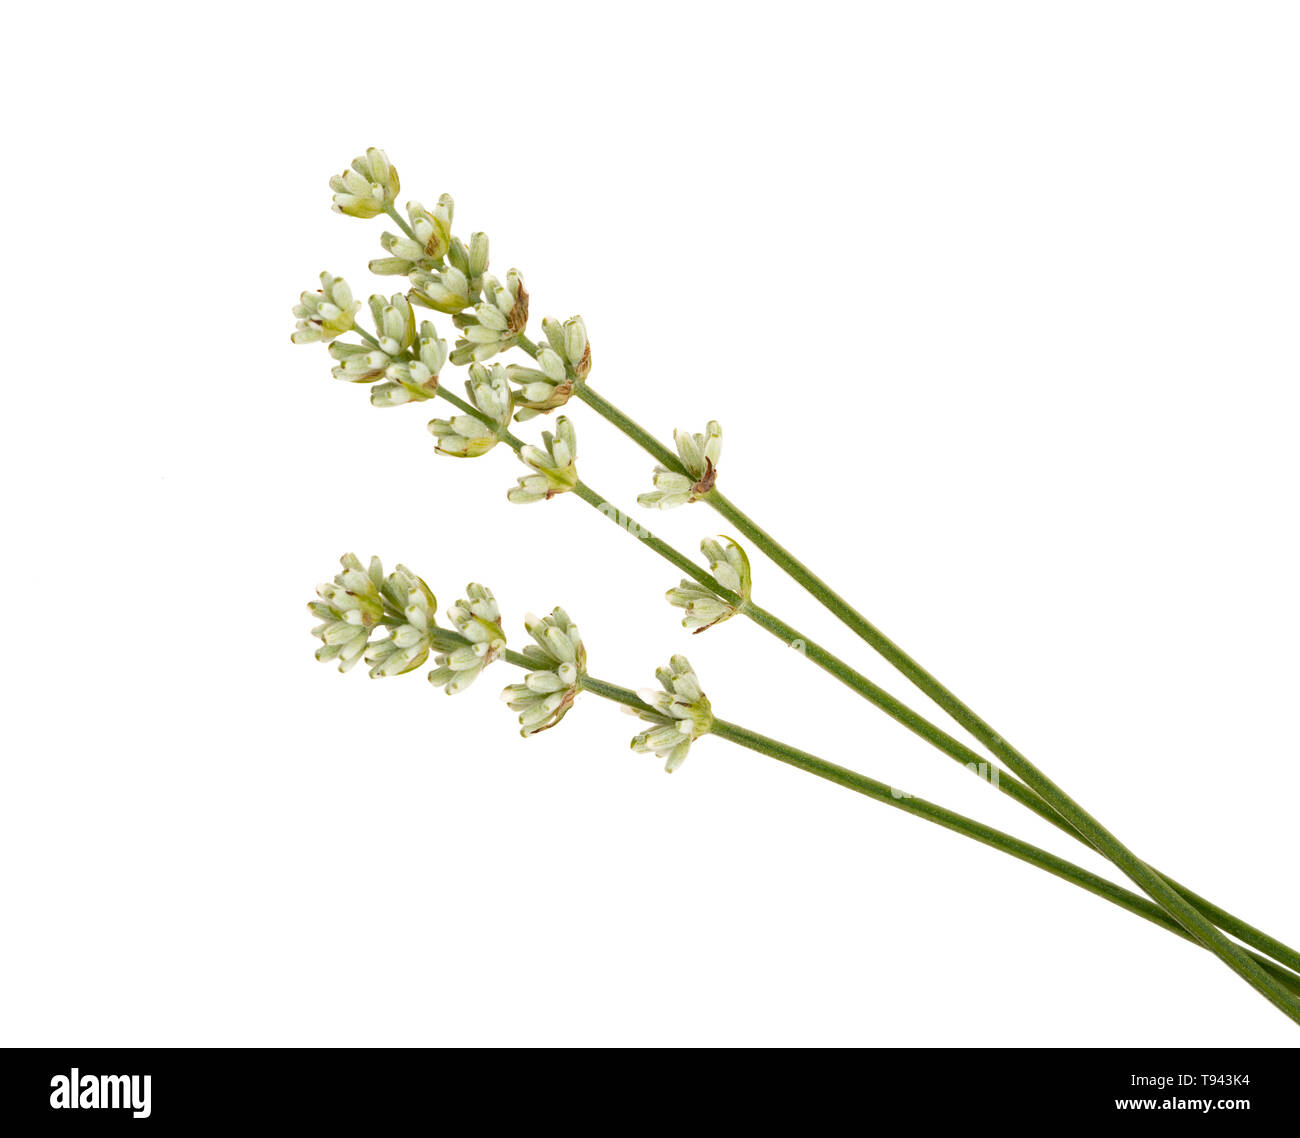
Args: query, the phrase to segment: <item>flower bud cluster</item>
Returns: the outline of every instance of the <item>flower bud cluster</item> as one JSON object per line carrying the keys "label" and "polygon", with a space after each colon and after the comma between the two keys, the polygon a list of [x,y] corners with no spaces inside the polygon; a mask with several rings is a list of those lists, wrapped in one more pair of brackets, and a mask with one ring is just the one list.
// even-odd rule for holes
{"label": "flower bud cluster", "polygon": [[355,327],[354,317],[360,306],[354,299],[350,288],[342,278],[336,278],[323,271],[320,276],[322,287],[317,292],[302,292],[299,304],[293,307],[293,314],[297,319],[297,326],[291,338],[294,343],[328,342]]}
{"label": "flower bud cluster", "polygon": [[390,164],[384,151],[370,147],[365,154],[353,160],[351,168],[330,179],[330,187],[334,191],[333,208],[337,211],[354,217],[371,218],[382,212],[395,201],[400,189],[400,182],[396,170]]}
{"label": "flower bud cluster", "polygon": [[406,207],[409,220],[408,228],[410,233],[395,234],[387,231],[381,235],[381,244],[389,256],[370,261],[369,269],[378,275],[407,275],[417,268],[427,271],[437,269],[449,251],[454,203],[450,195],[443,194],[432,211],[426,210],[419,202],[409,202]]}
{"label": "flower bud cluster", "polygon": [[525,627],[536,643],[525,646],[522,654],[535,669],[526,674],[522,683],[507,686],[502,693],[502,698],[514,712],[518,712],[522,735],[528,736],[550,728],[560,721],[572,706],[586,670],[586,654],[577,627],[562,608],[556,607],[549,616],[540,619],[529,613],[525,618]]}
{"label": "flower bud cluster", "polygon": [[525,504],[548,499],[574,488],[579,480],[575,463],[576,453],[576,436],[571,422],[562,415],[556,422],[556,432],[543,431],[542,438],[545,449],[526,444],[519,452],[519,458],[535,472],[520,477],[517,486],[509,490],[507,497],[511,502]]}
{"label": "flower bud cluster", "polygon": [[[375,678],[404,674],[421,666],[439,640],[436,619],[436,598],[426,583],[403,565],[398,565],[393,573],[384,578],[380,590],[393,616],[388,622],[389,636],[370,643],[366,653],[366,661],[371,664],[370,675]],[[372,558],[372,573],[379,562]]]}
{"label": "flower bud cluster", "polygon": [[585,323],[581,316],[575,316],[562,323],[550,317],[544,318],[542,324],[544,334],[552,350],[562,356],[567,366],[578,380],[586,379],[591,369],[591,351]]}
{"label": "flower bud cluster", "polygon": [[477,457],[488,452],[500,441],[500,432],[507,428],[511,422],[512,397],[507,377],[507,369],[501,364],[471,364],[466,389],[469,401],[479,415],[462,414],[446,419],[434,419],[427,426],[436,439],[435,449],[440,453],[458,457]]}
{"label": "flower bud cluster", "polygon": [[488,262],[489,243],[486,234],[480,232],[473,234],[468,250],[454,235],[450,238],[446,264],[436,268],[413,267],[408,273],[412,287],[409,294],[413,302],[446,314],[456,314],[475,303],[481,295]]}
{"label": "flower bud cluster", "polygon": [[668,667],[657,669],[656,674],[663,691],[648,690],[637,693],[652,710],[634,710],[635,715],[654,726],[632,738],[632,750],[643,753],[653,751],[657,757],[666,760],[665,770],[671,773],[681,766],[694,740],[712,729],[713,717],[710,706],[686,657],[674,654]]}
{"label": "flower bud cluster", "polygon": [[378,407],[389,407],[433,398],[437,391],[439,376],[448,356],[448,347],[446,341],[438,337],[432,322],[421,322],[419,339],[414,346],[414,358],[390,362],[384,371],[385,382],[376,384],[371,390],[371,403]]}
{"label": "flower bud cluster", "polygon": [[482,585],[472,583],[467,586],[467,598],[460,600],[449,610],[448,615],[457,632],[468,642],[435,657],[436,668],[427,675],[430,682],[443,687],[447,694],[456,694],[466,689],[477,677],[506,647],[506,638],[501,626],[499,608],[490,590]]}
{"label": "flower bud cluster", "polygon": [[702,540],[700,549],[708,561],[710,574],[722,587],[740,598],[740,605],[733,604],[698,582],[683,578],[679,587],[667,590],[666,597],[671,605],[684,609],[682,625],[697,634],[731,617],[741,610],[749,599],[752,585],[750,564],[744,549],[730,538],[724,536]]}
{"label": "flower bud cluster", "polygon": [[[367,568],[353,553],[341,557],[342,570],[331,582],[317,586],[318,600],[309,604],[309,610],[322,622],[311,631],[323,644],[316,654],[320,661],[339,660],[340,671],[347,671],[363,658],[372,664],[371,676],[390,675],[412,670],[426,660],[430,646],[437,642],[437,630],[433,615],[437,601],[425,582],[402,565],[386,576],[379,558],[372,558]],[[383,627],[390,635],[372,642],[371,635]]]}
{"label": "flower bud cluster", "polygon": [[528,316],[528,295],[518,270],[510,269],[503,284],[490,274],[482,278],[482,301],[475,305],[472,312],[458,312],[452,320],[462,334],[451,355],[453,364],[463,365],[471,361],[482,362],[516,345],[520,334],[526,328]]}
{"label": "flower bud cluster", "polygon": [[722,431],[717,421],[710,421],[704,434],[692,434],[678,429],[673,434],[683,472],[670,470],[661,465],[655,467],[653,475],[654,491],[639,495],[638,502],[645,507],[667,509],[693,502],[714,488],[722,443]]}

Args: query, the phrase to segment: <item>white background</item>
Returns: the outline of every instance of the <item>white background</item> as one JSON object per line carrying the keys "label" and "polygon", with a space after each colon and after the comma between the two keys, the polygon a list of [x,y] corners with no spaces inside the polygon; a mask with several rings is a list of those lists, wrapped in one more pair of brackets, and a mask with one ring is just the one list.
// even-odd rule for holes
{"label": "white background", "polygon": [[[563,603],[582,625],[594,675],[641,687],[670,653],[687,650],[718,713],[994,823],[1097,868],[1101,864],[741,620],[688,639],[660,595],[679,576],[572,498],[515,508],[503,496],[521,468],[506,451],[461,464],[433,455],[425,407],[373,411],[362,389],[334,382],[322,348],[290,346],[290,306],[326,267],[366,293],[398,284],[366,275],[383,225],[332,214],[326,180],[369,144],[386,147],[413,198],[455,194],[458,232],[489,231],[496,268],[525,271],[536,316],[584,314],[594,343],[593,384],[658,433],[723,421],[722,486],[1146,858],[1291,943],[1300,942],[1296,889],[1297,489],[1300,21],[1288,4],[510,4],[476,5],[43,5],[10,12],[6,32],[4,542],[6,558],[0,1042],[8,1044],[1295,1044],[1295,1028],[1206,952],[1007,857],[719,741],[701,741],[676,777],[626,748],[635,724],[589,695],[557,730],[524,742],[495,694],[514,674],[503,664],[451,701],[414,675],[381,683],[314,663],[305,603],[345,550],[411,564],[449,605],[470,579],[493,586],[514,633],[524,612]],[[909,686],[759,557],[755,597],[911,701]],[[576,404],[582,475],[623,504],[648,487],[650,460]],[[726,526],[697,506],[644,519],[685,549]]]}

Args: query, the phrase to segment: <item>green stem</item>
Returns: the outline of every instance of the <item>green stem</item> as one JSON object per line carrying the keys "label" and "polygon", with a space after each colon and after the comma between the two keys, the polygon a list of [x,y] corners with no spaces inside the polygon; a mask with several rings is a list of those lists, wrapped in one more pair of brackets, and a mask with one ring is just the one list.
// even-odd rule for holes
{"label": "green stem", "polygon": [[574,395],[589,406],[624,434],[635,442],[658,462],[671,471],[694,477],[685,469],[676,453],[666,447],[654,436],[585,383],[575,384]]}
{"label": "green stem", "polygon": [[394,205],[390,202],[384,206],[384,211],[401,229],[407,237],[418,243],[418,239],[409,225],[401,216],[397,211]]}
{"label": "green stem", "polygon": [[[705,499],[761,550],[832,611],[999,758],[1057,814],[1234,970],[1299,1024],[1300,1004],[1273,986],[1268,976],[1262,974],[1172,882],[1135,856],[1105,828],[920,665],[845,602],[715,488]],[[1297,953],[1217,907],[1211,906],[1217,918],[1226,918],[1225,927],[1267,951],[1281,949],[1283,959],[1295,966]],[[841,617],[841,608],[853,613],[854,621]]]}
{"label": "green stem", "polygon": [[[847,625],[882,654],[957,721],[985,744],[1064,821],[1113,863],[1199,941],[1295,1022],[1300,1023],[1300,1003],[1238,945],[1227,938],[1162,876],[1133,854],[1129,849],[963,703],[834,592],[714,488],[704,499]],[[575,386],[575,393],[669,469],[682,470],[680,462],[655,438],[585,384]]]}
{"label": "green stem", "polygon": [[[715,719],[710,734],[810,773],[912,815],[919,817],[1028,863],[1119,906],[1195,944],[1196,940],[1152,902],[1056,855],[968,817],[919,798],[909,796],[881,782],[732,723]],[[579,683],[583,690],[637,710],[651,710],[633,691],[584,675]],[[1288,989],[1300,994],[1300,977],[1262,956],[1251,953],[1251,957]]]}
{"label": "green stem", "polygon": [[[636,523],[581,481],[573,490],[576,495],[655,552],[730,603],[738,606],[749,617],[789,645],[797,644],[809,658],[890,715],[966,767],[978,773],[989,770],[981,756],[927,720],[824,649],[764,609],[733,594],[676,549]],[[1097,846],[1076,824],[1048,802],[1045,796],[1011,778],[991,779],[998,788],[1075,837]],[[1201,934],[1208,926],[1218,937],[1219,943],[1207,946],[1247,972],[1243,977],[1257,986],[1269,981],[1233,943],[1223,936],[1186,901],[1183,906],[1201,922]],[[463,411],[488,422],[474,407],[440,386],[438,393]],[[511,433],[499,428],[498,435],[517,451],[524,444]],[[1221,910],[1217,910],[1250,934],[1258,931]],[[1260,933],[1260,940],[1288,951],[1284,945]],[[1262,993],[1277,1003],[1276,994],[1262,988]],[[1172,887],[1165,885],[1169,893],[1182,900]],[[1095,832],[1106,833],[1094,822]],[[1286,1005],[1278,1004],[1285,1012],[1292,1014]],[[1300,1007],[1295,1016],[1300,1023]]]}
{"label": "green stem", "polygon": [[[743,614],[890,716],[945,754],[1045,820],[1077,840],[1088,844],[1086,837],[1051,807],[1039,794],[930,721],[820,645],[751,600],[747,602],[727,589],[683,554],[625,515],[583,482],[573,492],[656,553],[711,590],[727,603],[737,606]],[[1300,953],[1209,902],[1174,885],[1194,905],[1228,932],[1295,969],[1300,970]]]}
{"label": "green stem", "polygon": [[1164,879],[1207,917],[1222,929],[1246,943],[1286,965],[1289,969],[1300,970],[1300,952],[1226,911],[1176,881],[1168,875],[1160,873]]}

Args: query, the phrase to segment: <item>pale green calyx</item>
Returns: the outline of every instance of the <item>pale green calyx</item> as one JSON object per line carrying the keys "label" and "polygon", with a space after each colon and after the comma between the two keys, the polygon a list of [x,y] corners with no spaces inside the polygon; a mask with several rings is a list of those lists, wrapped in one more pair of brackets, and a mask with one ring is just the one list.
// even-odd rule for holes
{"label": "pale green calyx", "polygon": [[475,232],[471,236],[468,248],[457,238],[452,236],[447,257],[452,265],[466,275],[477,292],[481,287],[483,278],[489,264],[489,238],[484,232]]}
{"label": "pale green calyx", "polygon": [[666,594],[669,603],[684,610],[682,625],[697,634],[729,618],[742,610],[750,598],[751,586],[751,572],[749,560],[742,547],[729,537],[703,539],[700,549],[709,562],[709,572],[722,587],[740,598],[740,604],[733,604],[698,582],[683,578],[679,587],[668,590]]}
{"label": "pale green calyx", "polygon": [[516,269],[510,269],[503,284],[490,274],[482,278],[482,301],[473,307],[473,312],[458,312],[453,319],[456,327],[461,330],[462,338],[457,341],[451,357],[453,363],[460,365],[473,361],[481,362],[517,344],[519,335],[526,328],[528,315],[528,294]]}
{"label": "pale green calyx", "polygon": [[653,751],[658,757],[666,760],[665,770],[671,774],[682,764],[694,740],[712,729],[713,719],[711,708],[687,659],[682,654],[671,657],[669,667],[657,669],[656,674],[663,691],[648,690],[637,693],[652,710],[634,710],[635,715],[654,726],[634,737],[631,744],[633,750],[643,753]]}
{"label": "pale green calyx", "polygon": [[501,697],[513,711],[518,712],[522,735],[526,737],[552,727],[562,719],[575,701],[586,667],[586,654],[577,627],[562,608],[556,607],[549,616],[540,619],[529,613],[525,618],[525,627],[536,643],[525,646],[522,654],[535,669],[525,675],[524,682],[505,687]]}
{"label": "pale green calyx", "polygon": [[519,385],[515,393],[516,419],[521,422],[564,405],[572,395],[573,383],[562,356],[549,347],[540,347],[536,357],[537,367],[533,368],[511,364],[508,369],[509,380]]}
{"label": "pale green calyx", "polygon": [[384,232],[381,237],[381,244],[389,256],[370,261],[369,270],[379,275],[407,275],[417,268],[431,270],[440,265],[450,248],[451,235],[450,231],[454,205],[451,195],[443,194],[431,212],[417,202],[409,202],[406,207],[409,221],[408,227],[414,236]]}
{"label": "pale green calyx", "polygon": [[354,299],[350,288],[344,280],[322,271],[320,277],[322,288],[314,292],[302,292],[299,303],[292,310],[297,320],[296,328],[291,337],[292,342],[299,344],[330,341],[353,328],[355,324],[354,317],[360,306]]}
{"label": "pale green calyx", "polygon": [[435,449],[440,453],[458,457],[477,457],[487,452],[500,441],[500,431],[509,426],[512,409],[512,397],[507,377],[507,369],[501,364],[471,364],[466,389],[469,401],[481,415],[460,414],[448,419],[434,419],[427,426],[436,439]]}
{"label": "pale green calyx", "polygon": [[674,438],[681,464],[686,473],[671,471],[661,465],[655,467],[653,477],[655,490],[638,496],[638,502],[641,506],[663,509],[679,506],[695,501],[712,490],[715,483],[722,442],[722,431],[717,421],[710,421],[704,434],[675,431]]}
{"label": "pale green calyx", "polygon": [[435,327],[427,321],[420,325],[420,336],[414,348],[414,359],[397,361],[389,364],[384,373],[386,381],[375,385],[371,391],[371,404],[380,407],[394,406],[433,398],[437,391],[440,372],[448,357],[447,341],[437,337]]}
{"label": "pale green calyx", "polygon": [[400,189],[400,183],[396,170],[392,167],[383,151],[370,147],[364,155],[354,159],[349,169],[330,179],[330,186],[333,191],[333,207],[336,211],[356,217],[371,218],[382,212],[395,201]]}
{"label": "pale green calyx", "polygon": [[713,538],[707,538],[701,541],[701,551],[708,562],[711,575],[725,588],[738,595],[745,601],[749,599],[752,587],[752,574],[749,560],[743,548],[733,539],[724,535]]}
{"label": "pale green calyx", "polygon": [[579,480],[575,464],[576,452],[576,437],[571,422],[562,415],[556,422],[556,433],[542,432],[544,449],[529,445],[522,446],[518,457],[535,472],[520,477],[517,486],[509,490],[507,497],[511,502],[524,504],[544,500],[573,489]]}
{"label": "pale green calyx", "polygon": [[575,316],[562,323],[550,317],[542,319],[543,331],[552,350],[561,356],[574,377],[580,380],[587,378],[591,369],[591,352],[585,324],[581,316]]}
{"label": "pale green calyx", "polygon": [[490,590],[483,585],[472,583],[467,586],[467,598],[460,600],[448,611],[448,615],[458,633],[468,642],[435,656],[436,668],[428,674],[429,681],[444,688],[447,694],[456,694],[466,689],[477,677],[506,648],[506,637],[501,627],[499,608]]}

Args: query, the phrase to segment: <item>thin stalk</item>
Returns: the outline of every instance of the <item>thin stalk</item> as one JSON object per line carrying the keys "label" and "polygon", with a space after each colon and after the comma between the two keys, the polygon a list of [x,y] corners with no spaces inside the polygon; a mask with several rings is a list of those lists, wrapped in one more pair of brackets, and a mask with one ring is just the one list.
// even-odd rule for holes
{"label": "thin stalk", "polygon": [[[715,488],[702,497],[862,638],[868,642],[1003,761],[1045,803],[1182,925],[1187,931],[1292,1020],[1300,1025],[1300,1002],[1205,917],[1163,877],[1133,853],[1058,786],[916,662],[850,606]],[[575,386],[575,394],[670,469],[682,471],[680,461],[644,429],[583,383]]]}
{"label": "thin stalk", "polygon": [[384,206],[384,211],[401,229],[408,238],[414,241],[419,241],[405,219],[398,213],[394,205],[390,202]]}
{"label": "thin stalk", "polygon": [[585,383],[574,384],[574,396],[589,406],[669,470],[684,474],[688,473],[682,465],[679,456],[661,443],[658,439]]}
{"label": "thin stalk", "polygon": [[[899,794],[896,788],[730,722],[715,719],[710,734],[810,773],[912,815],[921,818],[1026,862],[1131,912],[1195,944],[1195,939],[1151,901],[1045,850],[924,799]],[[581,688],[605,699],[639,710],[652,710],[632,691],[589,676],[581,677]],[[1251,953],[1253,959],[1287,989],[1300,994],[1300,977],[1268,959]]]}
{"label": "thin stalk", "polygon": [[[1296,1022],[1300,1024],[1300,1003],[1280,989],[1171,883],[1140,859],[1031,762],[892,641],[852,609],[858,621],[848,625],[874,647],[1000,759],[1055,812],[1229,966]],[[715,489],[705,499],[783,569],[798,565],[803,574],[794,577],[826,607],[848,605]],[[1256,931],[1226,914],[1237,927],[1251,935]]]}
{"label": "thin stalk", "polygon": [[[579,482],[572,492],[598,512],[724,600],[786,644],[795,648],[817,665],[967,769],[986,778],[995,787],[1075,839],[1088,844],[1086,839],[1028,786],[986,760],[968,746],[928,720],[811,639],[766,610],[730,592],[692,560],[629,517],[585,483]],[[1300,971],[1300,953],[1192,893],[1184,895],[1209,918],[1248,944]],[[505,428],[497,428],[470,404],[440,387],[437,394],[496,430],[499,437],[517,453],[524,443]]]}
{"label": "thin stalk", "polygon": [[[1028,809],[1077,840],[1091,845],[1087,838],[1047,802],[1038,793],[929,720],[820,645],[767,610],[728,591],[720,583],[683,554],[625,515],[582,481],[573,492],[642,543],[738,609],[745,616],[800,653],[912,732]],[[1195,894],[1183,895],[1208,918],[1252,946],[1275,957],[1290,967],[1300,970],[1300,953]]]}

